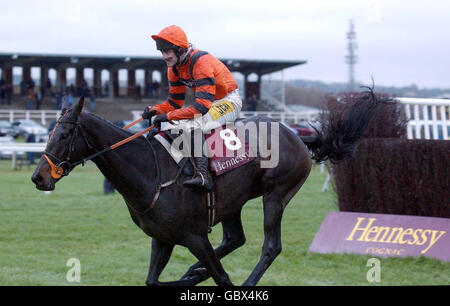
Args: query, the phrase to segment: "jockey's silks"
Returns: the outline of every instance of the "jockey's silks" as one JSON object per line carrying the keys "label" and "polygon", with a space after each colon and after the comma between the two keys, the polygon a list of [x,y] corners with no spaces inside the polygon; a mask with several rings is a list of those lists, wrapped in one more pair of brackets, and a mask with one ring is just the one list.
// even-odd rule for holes
{"label": "jockey's silks", "polygon": [[[237,83],[228,68],[219,60],[211,54],[196,49],[189,53],[189,58],[180,65],[173,67],[168,67],[169,95],[168,100],[151,108],[156,109],[158,113],[167,113],[167,118],[170,120],[193,119],[196,113],[203,115],[208,112],[213,102],[223,98],[238,87]],[[183,109],[185,97],[186,86],[193,88],[195,95],[195,101],[193,105]]]}

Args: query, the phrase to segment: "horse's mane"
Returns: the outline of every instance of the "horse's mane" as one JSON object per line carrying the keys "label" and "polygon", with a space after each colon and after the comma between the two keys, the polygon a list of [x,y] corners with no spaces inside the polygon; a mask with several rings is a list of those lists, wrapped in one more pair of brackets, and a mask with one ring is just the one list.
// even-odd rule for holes
{"label": "horse's mane", "polygon": [[124,137],[128,137],[134,134],[126,130],[101,117],[100,116],[90,112],[84,111],[83,110],[82,114],[88,117],[92,117],[96,120],[101,122],[105,125],[112,129],[113,129]]}

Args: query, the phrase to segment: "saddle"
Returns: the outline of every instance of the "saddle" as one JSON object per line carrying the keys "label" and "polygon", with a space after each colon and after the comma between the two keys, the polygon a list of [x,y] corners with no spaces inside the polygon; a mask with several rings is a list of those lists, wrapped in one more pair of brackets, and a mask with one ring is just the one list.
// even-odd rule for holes
{"label": "saddle", "polygon": [[[209,157],[209,164],[211,173],[218,176],[236,169],[250,162],[256,158],[256,154],[250,150],[249,145],[244,136],[240,134],[235,126],[227,124],[204,135],[206,144],[203,149],[208,151],[206,155]],[[181,135],[174,135],[167,131],[161,131],[153,137],[159,141],[176,163],[181,167],[183,166],[183,173],[189,175],[193,175],[193,164],[184,162],[184,160],[189,157],[183,152],[183,148],[176,148],[179,141],[175,139]]]}

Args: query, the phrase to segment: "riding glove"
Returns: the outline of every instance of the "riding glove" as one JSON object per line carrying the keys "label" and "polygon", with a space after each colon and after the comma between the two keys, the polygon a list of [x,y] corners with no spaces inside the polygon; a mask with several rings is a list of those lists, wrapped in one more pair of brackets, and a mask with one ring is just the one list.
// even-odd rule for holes
{"label": "riding glove", "polygon": [[155,118],[153,120],[153,124],[158,125],[162,123],[162,122],[166,122],[170,120],[167,119],[167,114],[162,114],[155,116]]}
{"label": "riding glove", "polygon": [[143,117],[141,118],[147,119],[151,119],[152,117],[156,115],[156,110],[150,110],[150,109],[148,106],[144,111],[141,116]]}

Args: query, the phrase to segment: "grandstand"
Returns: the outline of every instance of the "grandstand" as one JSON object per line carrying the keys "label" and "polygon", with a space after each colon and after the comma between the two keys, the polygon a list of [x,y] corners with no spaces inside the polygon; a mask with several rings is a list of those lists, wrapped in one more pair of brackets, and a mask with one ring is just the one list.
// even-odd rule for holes
{"label": "grandstand", "polygon": [[[166,97],[168,86],[165,62],[159,57],[128,56],[80,55],[71,55],[8,53],[0,53],[0,72],[4,88],[10,88],[13,103],[9,105],[1,105],[2,109],[26,109],[25,92],[24,88],[31,84],[35,87],[34,92],[43,92],[43,97],[40,109],[55,109],[54,93],[61,92],[71,89],[75,96],[87,93],[95,98],[96,112],[110,120],[116,120],[126,114],[130,116],[129,111],[139,109],[143,106],[157,103]],[[282,61],[235,59],[220,59],[232,72],[238,80],[244,102],[244,111],[249,106],[245,103],[252,97],[260,102],[253,110],[268,110],[284,111],[284,104],[283,97],[274,98],[270,91],[262,90],[261,81],[263,77],[274,73],[281,72],[285,69],[306,63],[306,61]],[[189,105],[189,94],[187,100]]]}

